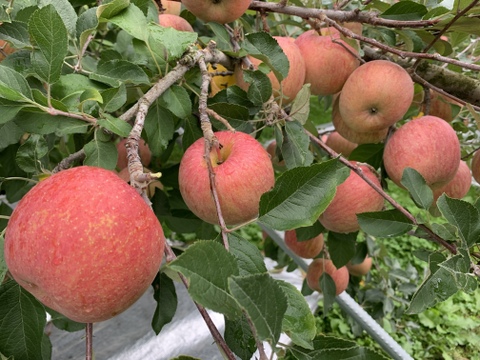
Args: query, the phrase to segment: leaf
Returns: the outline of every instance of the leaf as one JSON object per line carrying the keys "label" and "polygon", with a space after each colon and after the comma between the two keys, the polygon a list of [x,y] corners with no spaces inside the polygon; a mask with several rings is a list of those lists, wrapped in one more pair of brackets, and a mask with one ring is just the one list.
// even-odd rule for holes
{"label": "leaf", "polygon": [[101,91],[100,93],[103,99],[103,103],[101,107],[102,107],[104,111],[110,113],[114,112],[118,110],[126,103],[127,99],[127,94],[126,87],[123,82],[118,88],[112,88]]}
{"label": "leaf", "polygon": [[325,229],[319,221],[315,221],[313,225],[306,227],[302,227],[295,229],[296,237],[298,242],[306,241],[311,239],[321,234]]}
{"label": "leaf", "polygon": [[[136,38],[141,40],[146,41],[148,37],[148,22],[145,16],[141,10],[133,4],[131,4],[126,8],[118,13],[117,11],[113,17],[111,12],[107,10],[102,11],[101,18],[99,15],[99,20],[102,22],[108,19],[108,22],[116,25],[125,31],[132,36]],[[97,10],[97,16],[99,11]],[[100,5],[99,9],[102,7]]]}
{"label": "leaf", "polygon": [[31,134],[28,138],[19,148],[15,159],[18,165],[21,169],[27,173],[31,173],[40,172],[41,168],[41,160],[49,151],[48,147],[47,142],[43,136],[35,134]]}
{"label": "leaf", "polygon": [[160,155],[167,146],[174,135],[175,131],[175,117],[169,110],[161,105],[160,105],[158,98],[150,108],[145,120],[145,124],[144,128],[150,149],[154,155]]}
{"label": "leaf", "polygon": [[0,125],[1,125],[13,119],[14,119],[17,114],[24,106],[16,102],[11,101],[3,99],[0,98],[0,115],[1,113],[0,121]]}
{"label": "leaf", "polygon": [[12,69],[7,67],[0,64],[0,98],[2,98],[13,101],[24,101],[33,100],[33,96],[29,85],[26,79],[19,73]]}
{"label": "leaf", "polygon": [[86,156],[84,161],[84,165],[100,167],[110,170],[114,170],[116,166],[117,160],[117,150],[115,144],[112,142],[105,142],[94,139],[86,144],[83,149],[84,149]]}
{"label": "leaf", "polygon": [[337,233],[330,231],[328,235],[327,241],[330,257],[336,267],[339,268],[346,265],[353,257],[355,255],[356,243],[358,232],[350,233],[347,234]]}
{"label": "leaf", "polygon": [[8,23],[4,22],[0,28],[0,39],[2,39],[12,43],[14,47],[19,49],[24,48],[30,46],[30,40],[27,25],[24,23],[17,21],[13,21],[12,23]]}
{"label": "leaf", "polygon": [[125,138],[131,133],[132,127],[129,123],[106,113],[102,115],[104,117],[97,120],[97,124],[113,133]]}
{"label": "leaf", "polygon": [[42,353],[42,349],[43,333],[46,322],[46,316],[44,307],[32,295],[22,288],[15,281],[10,280],[0,286],[0,302],[2,305],[0,308],[0,353],[7,354],[17,359],[43,360]]}
{"label": "leaf", "polygon": [[310,141],[308,135],[303,130],[301,124],[296,121],[290,121],[285,124],[283,136],[283,141],[281,146],[283,158],[284,158],[287,168],[290,169],[301,166],[309,166],[313,160],[313,156],[309,148]]}
{"label": "leaf", "polygon": [[323,295],[323,314],[325,318],[332,307],[335,301],[336,293],[336,285],[332,277],[327,272],[323,272],[319,279],[319,283],[321,291]]}
{"label": "leaf", "polygon": [[45,135],[54,133],[60,136],[63,135],[78,133],[83,133],[87,132],[89,125],[84,121],[62,116],[53,116],[49,114],[36,112],[20,111],[14,119],[15,124],[25,132]]}
{"label": "leaf", "polygon": [[80,323],[69,319],[60,313],[52,309],[48,308],[46,308],[47,312],[50,314],[52,323],[54,324],[54,326],[61,330],[67,331],[70,332],[77,332],[75,331],[85,330],[85,323]]}
{"label": "leaf", "polygon": [[73,7],[68,0],[39,0],[39,7],[41,8],[51,4],[55,7],[56,12],[58,13],[64,24],[67,30],[70,35],[75,36],[76,25],[77,19],[77,15]]}
{"label": "leaf", "polygon": [[114,0],[104,4],[100,5],[97,9],[96,11],[96,15],[98,18],[102,18],[109,19],[118,14],[128,7],[129,7],[130,3],[130,0]]}
{"label": "leaf", "polygon": [[143,69],[139,66],[128,61],[117,59],[103,62],[99,65],[94,73],[90,74],[90,79],[104,83],[112,87],[118,87],[122,85],[122,83],[128,84],[129,83],[136,85],[145,84],[149,84],[149,78]]}
{"label": "leaf", "polygon": [[147,41],[149,47],[163,59],[170,60],[174,60],[178,59],[196,42],[198,34],[194,32],[190,32],[178,31],[172,28],[165,28],[153,23],[149,23],[148,26],[149,35]]}
{"label": "leaf", "polygon": [[[239,131],[246,132],[252,132],[251,125],[248,121],[249,119],[249,113],[248,108],[240,105],[220,102],[221,103],[215,103],[209,106],[209,108],[228,121],[230,125]],[[225,125],[211,116],[211,120],[215,128],[222,130],[226,129]]]}
{"label": "leaf", "polygon": [[360,162],[367,163],[374,167],[375,169],[379,168],[383,160],[384,143],[380,143],[378,144],[361,144],[356,147],[352,152],[348,158],[348,159]]}
{"label": "leaf", "polygon": [[[233,52],[233,47],[230,35],[227,30],[225,26],[221,24],[213,22],[210,22],[205,25],[213,32],[215,36],[216,48],[222,51],[228,51]],[[205,43],[206,43],[210,40],[206,40]]]}
{"label": "leaf", "polygon": [[267,273],[240,277],[241,276],[233,276],[228,279],[228,283],[231,294],[246,313],[256,330],[256,334],[259,340],[264,341],[269,341],[273,346],[278,342],[282,329],[282,321],[287,308],[287,300],[282,290],[276,281]]}
{"label": "leaf", "polygon": [[262,273],[266,273],[267,269],[265,265],[263,256],[259,250],[254,244],[243,238],[235,233],[229,233],[228,235],[229,249],[230,253],[236,258],[239,269],[239,276]]}
{"label": "leaf", "polygon": [[97,8],[93,7],[86,10],[78,16],[76,24],[76,33],[78,37],[79,41],[78,49],[83,49],[83,48],[87,42],[90,35],[94,34],[98,26],[99,22],[96,14]]}
{"label": "leaf", "polygon": [[313,349],[312,342],[316,334],[315,316],[313,315],[311,310],[303,295],[298,291],[296,287],[291,284],[284,281],[277,281],[287,298],[288,307],[283,320],[282,327],[284,332],[292,339],[293,343],[307,349]]}
{"label": "leaf", "polygon": [[24,132],[15,122],[11,121],[4,124],[0,124],[0,150],[2,150],[9,146],[9,145],[16,144],[23,135]]}
{"label": "leaf", "polygon": [[[5,276],[8,270],[5,260],[4,253],[4,240],[5,242],[3,235],[0,234],[0,284],[4,284],[3,283],[5,278]],[[4,230],[0,228],[2,231]]]}
{"label": "leaf", "polygon": [[378,237],[393,237],[401,235],[411,230],[413,226],[412,222],[403,214],[397,209],[388,210],[377,212],[372,212],[357,214],[357,218],[361,229],[370,235]]}
{"label": "leaf", "polygon": [[266,193],[261,197],[259,222],[277,230],[287,230],[302,227],[309,226],[315,223],[320,215],[334,198],[336,187],[344,181],[348,177],[350,170],[344,166],[337,160],[334,159],[319,164],[315,164],[308,167],[300,167],[289,170],[282,174],[276,181],[274,189]]}
{"label": "leaf", "polygon": [[256,350],[256,343],[250,328],[247,318],[243,315],[241,318],[233,321],[225,317],[225,329],[224,338],[227,344],[232,351],[243,360],[250,360],[255,352]]}
{"label": "leaf", "polygon": [[228,279],[232,276],[239,274],[239,270],[236,262],[234,256],[224,249],[222,245],[215,241],[206,240],[197,242],[192,245],[182,254],[175,260],[168,265],[168,267],[183,274],[188,279],[189,285],[188,291],[193,300],[214,311],[222,313],[232,320],[238,318],[241,314],[240,308],[228,290]]}
{"label": "leaf", "polygon": [[422,208],[427,209],[432,205],[433,201],[433,193],[423,177],[419,172],[412,168],[406,168],[403,172],[402,176],[401,183],[408,190],[414,201],[418,206]]}
{"label": "leaf", "polygon": [[159,99],[159,104],[173,113],[177,117],[181,119],[185,119],[192,114],[192,104],[190,98],[186,89],[182,87],[177,85],[173,85],[166,90]]}
{"label": "leaf", "polygon": [[437,205],[440,211],[450,224],[454,226],[458,229],[458,234],[462,240],[465,248],[471,247],[473,245],[480,242],[480,212],[476,207],[466,201],[450,198],[443,193],[437,201]]}
{"label": "leaf", "polygon": [[309,117],[310,109],[310,99],[311,95],[310,90],[310,84],[305,84],[295,97],[290,113],[291,119],[295,120],[302,125],[306,125],[305,124]]}
{"label": "leaf", "polygon": [[423,5],[407,0],[405,0],[394,4],[381,14],[379,16],[383,18],[394,20],[403,21],[408,21],[421,20],[424,15],[428,12],[427,8]]}
{"label": "leaf", "polygon": [[157,303],[151,326],[157,336],[160,333],[163,327],[171,321],[176,312],[178,302],[174,283],[164,272],[157,274],[152,284],[154,291],[154,298]]}
{"label": "leaf", "polygon": [[28,25],[28,29],[32,44],[37,47],[31,56],[32,66],[38,77],[43,81],[49,84],[56,82],[60,77],[64,60],[68,52],[68,33],[63,21],[53,5],[50,4],[34,12],[31,16]]}
{"label": "leaf", "polygon": [[268,101],[272,95],[272,87],[270,79],[264,73],[259,70],[253,71],[243,71],[243,75],[244,81],[250,84],[247,92],[248,98],[254,105],[259,106]]}

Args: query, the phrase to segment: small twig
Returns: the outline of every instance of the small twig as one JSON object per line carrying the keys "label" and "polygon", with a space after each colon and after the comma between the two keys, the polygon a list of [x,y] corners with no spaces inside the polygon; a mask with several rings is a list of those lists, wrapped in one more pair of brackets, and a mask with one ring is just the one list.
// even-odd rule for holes
{"label": "small twig", "polygon": [[424,114],[427,115],[430,113],[431,103],[431,97],[430,88],[427,86],[425,85],[423,86],[424,90],[423,111]]}
{"label": "small twig", "polygon": [[257,348],[260,356],[259,360],[268,360],[268,356],[266,354],[264,347],[263,342],[259,340],[255,326],[250,318],[246,312],[244,312],[244,315],[251,330],[253,336],[256,342]]}
{"label": "small twig", "polygon": [[92,360],[93,358],[93,324],[91,323],[87,323],[85,328],[86,330],[86,360]]}
{"label": "small twig", "polygon": [[53,174],[66,169],[69,168],[72,163],[78,160],[78,161],[82,161],[86,156],[84,149],[82,147],[82,149],[72,154],[65,158],[57,164],[57,165],[52,171]]}
{"label": "small twig", "polygon": [[232,127],[228,121],[213,110],[209,108],[207,108],[206,111],[207,115],[211,116],[220,122],[230,131],[234,132],[236,131],[235,128]]}
{"label": "small twig", "polygon": [[77,62],[74,67],[74,72],[80,72],[82,71],[82,67],[81,62],[86,51],[90,43],[94,38],[94,34],[90,34],[87,38],[83,47],[81,50],[80,55],[79,53]]}

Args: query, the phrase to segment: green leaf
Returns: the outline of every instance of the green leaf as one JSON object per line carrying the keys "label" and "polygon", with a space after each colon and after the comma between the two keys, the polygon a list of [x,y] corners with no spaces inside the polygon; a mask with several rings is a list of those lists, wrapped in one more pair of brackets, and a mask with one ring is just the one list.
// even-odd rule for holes
{"label": "green leaf", "polygon": [[46,308],[47,312],[51,315],[51,320],[55,327],[59,328],[58,329],[70,332],[74,332],[82,330],[85,330],[85,323],[80,323],[69,319],[62,314],[52,309],[48,308]]}
{"label": "green leaf", "polygon": [[[108,22],[116,25],[125,31],[132,36],[136,38],[141,40],[146,41],[148,37],[148,22],[145,16],[141,10],[136,6],[134,4],[130,4],[127,8],[117,13],[113,17],[111,12],[107,11],[103,11],[101,18],[99,15],[99,21],[104,21],[108,18]],[[99,10],[97,10],[98,15]],[[101,5],[99,9],[102,7]]]}
{"label": "green leaf", "polygon": [[312,342],[316,334],[315,316],[313,314],[303,295],[298,291],[296,287],[289,283],[282,281],[277,281],[287,298],[288,307],[284,317],[282,326],[283,330],[291,339],[293,343],[307,349],[313,349]]}
{"label": "green leaf", "polygon": [[44,135],[54,133],[60,136],[63,135],[78,133],[83,133],[87,132],[89,125],[84,121],[62,116],[53,116],[49,114],[36,112],[20,111],[14,119],[15,124],[25,132]]}
{"label": "green leaf", "polygon": [[[2,284],[5,278],[5,276],[8,270],[5,260],[4,253],[4,239],[3,235],[0,235],[0,284]],[[3,229],[0,228],[2,231]]]}
{"label": "green leaf", "polygon": [[[209,108],[228,121],[236,130],[246,132],[251,132],[251,124],[248,122],[249,118],[249,112],[248,108],[240,105],[220,102],[209,105]],[[215,128],[223,130],[227,127],[219,121],[211,117],[211,120]]]}
{"label": "green leaf", "polygon": [[124,9],[128,8],[130,4],[130,0],[114,0],[104,4],[100,5],[97,9],[96,11],[96,15],[98,18],[102,18],[109,19],[123,11]]}
{"label": "green leaf", "polygon": [[175,130],[175,120],[174,116],[167,107],[163,106],[158,99],[157,99],[150,108],[145,120],[145,124],[144,128],[150,149],[154,155],[160,155],[167,146],[169,142],[173,137]]}
{"label": "green leaf", "polygon": [[79,109],[82,109],[84,102],[91,101],[93,101],[101,104],[103,103],[103,99],[99,91],[95,89],[91,88],[86,90],[80,95],[79,104]]}
{"label": "green leaf", "polygon": [[277,282],[268,274],[257,274],[248,276],[233,276],[228,279],[229,288],[232,295],[247,315],[255,328],[258,339],[264,341],[269,341],[273,346],[277,343],[282,330],[282,321],[288,307],[286,297]]}
{"label": "green leaf", "polygon": [[2,150],[9,146],[9,145],[16,144],[23,135],[25,133],[15,122],[11,121],[4,124],[0,124],[0,150]]}
{"label": "green leaf", "polygon": [[[188,32],[178,31],[172,28],[165,28],[153,23],[149,23],[148,26],[149,35],[147,41],[150,48],[162,58],[170,61],[178,59],[196,42],[198,34],[194,32]],[[199,50],[195,48],[194,51]]]}
{"label": "green leaf", "polygon": [[163,327],[171,321],[176,312],[177,306],[177,297],[174,282],[164,273],[158,273],[156,276],[152,284],[154,291],[154,298],[157,303],[151,326],[157,336],[160,333]]}
{"label": "green leaf", "polygon": [[185,119],[192,114],[192,104],[190,98],[186,89],[182,87],[177,85],[173,85],[166,90],[159,99],[159,104],[173,113],[177,117],[181,119]]}
{"label": "green leaf", "polygon": [[68,33],[63,21],[53,5],[50,4],[34,12],[31,16],[28,24],[28,28],[32,44],[36,47],[35,51],[31,55],[32,66],[38,77],[43,81],[49,84],[56,82],[60,77],[64,60],[68,52]]}
{"label": "green leaf", "polygon": [[46,323],[46,314],[43,305],[14,281],[10,280],[0,286],[0,302],[2,305],[0,308],[0,353],[7,354],[17,359],[43,360],[42,353],[42,345],[44,328]]}
{"label": "green leaf", "polygon": [[144,84],[149,84],[149,78],[143,69],[139,66],[128,61],[115,59],[101,63],[97,68],[95,72],[90,75],[90,79],[104,83],[112,87],[119,87],[123,83],[127,84],[130,83],[135,85]]}
{"label": "green leaf", "polygon": [[344,181],[348,177],[350,170],[344,166],[337,160],[333,159],[319,164],[315,164],[308,167],[298,167],[285,172],[277,180],[274,189],[262,196],[260,203],[260,214],[259,221],[264,224],[276,230],[287,230],[302,227],[309,226],[315,223],[320,215],[334,198],[336,187]]}
{"label": "green leaf", "polygon": [[125,138],[131,133],[132,127],[129,123],[106,113],[102,115],[104,117],[97,120],[97,124],[113,133]]}
{"label": "green leaf", "polygon": [[256,343],[252,333],[246,317],[242,316],[240,319],[232,320],[225,318],[225,329],[224,338],[227,344],[232,351],[243,360],[250,360],[255,352],[256,350]]}
{"label": "green leaf", "polygon": [[263,256],[259,250],[254,244],[243,238],[235,233],[229,233],[228,235],[229,249],[230,253],[236,258],[239,269],[239,275],[245,275],[263,273],[267,273],[267,269],[265,265]]}
{"label": "green leaf", "polygon": [[27,25],[24,23],[18,21],[14,21],[11,23],[3,23],[0,27],[0,39],[2,39],[12,43],[14,47],[19,49],[24,48],[30,46],[30,40]]}
{"label": "green leaf", "polygon": [[84,161],[84,165],[100,167],[111,170],[115,169],[117,161],[117,150],[115,144],[112,142],[105,142],[95,139],[86,144],[83,149],[84,149],[86,156]]}
{"label": "green leaf", "polygon": [[422,208],[427,209],[432,205],[433,201],[433,193],[423,177],[419,172],[412,168],[406,168],[403,172],[402,176],[401,183],[409,192],[412,198],[417,205]]}
{"label": "green leaf", "polygon": [[48,146],[47,142],[43,136],[35,134],[31,134],[28,138],[19,148],[15,159],[18,165],[21,169],[27,173],[31,173],[40,172],[42,167],[41,164],[41,160],[48,152]]}
{"label": "green leaf", "polygon": [[101,91],[100,93],[103,99],[102,107],[104,111],[110,113],[114,112],[118,110],[126,103],[127,99],[127,94],[126,87],[123,82],[118,88],[112,88]]}
{"label": "green leaf", "polygon": [[323,314],[325,318],[332,307],[335,301],[336,293],[336,285],[332,277],[327,272],[323,272],[319,279],[319,283],[321,291],[323,295],[323,301],[324,305]]}
{"label": "green leaf", "polygon": [[403,234],[411,230],[413,226],[412,222],[403,214],[397,209],[388,210],[377,212],[372,212],[357,214],[357,218],[361,229],[372,236],[381,237],[395,237]]}
{"label": "green leaf", "polygon": [[73,7],[68,0],[39,0],[39,7],[41,8],[51,4],[55,7],[56,12],[57,12],[64,23],[65,27],[70,35],[75,36],[76,25],[77,19],[77,15]]}
{"label": "green leaf", "polygon": [[302,125],[305,125],[309,117],[310,111],[310,99],[311,95],[310,90],[310,84],[305,84],[296,96],[291,109],[290,113],[290,117],[295,120]]}
{"label": "green leaf", "polygon": [[237,319],[241,314],[240,308],[228,290],[228,281],[229,277],[239,274],[239,270],[234,256],[227,251],[222,245],[215,241],[207,240],[197,242],[192,245],[182,254],[175,260],[168,265],[168,267],[183,274],[188,279],[189,285],[188,291],[193,300],[214,311],[222,313],[231,319]]}
{"label": "green leaf", "polygon": [[32,100],[33,96],[29,85],[26,79],[19,73],[12,69],[7,67],[0,64],[0,98],[2,98],[13,101],[25,101]]}
{"label": "green leaf", "polygon": [[355,232],[346,234],[341,233],[337,233],[329,231],[327,240],[328,248],[331,259],[336,267],[339,268],[346,265],[353,257],[356,251],[356,241],[358,233],[359,232]]}
{"label": "green leaf", "polygon": [[270,79],[264,73],[259,70],[253,71],[243,71],[243,76],[245,81],[250,84],[247,92],[249,100],[256,106],[260,106],[264,103],[268,101],[272,95],[272,87]]}
{"label": "green leaf", "polygon": [[283,135],[283,140],[281,148],[282,150],[282,154],[288,169],[303,166],[309,166],[313,160],[313,155],[311,151],[309,151],[309,146],[310,142],[309,137],[304,131],[302,125],[296,121],[290,121],[285,124]]}
{"label": "green leaf", "polygon": [[[225,26],[221,24],[213,22],[206,23],[206,27],[210,28],[215,35],[216,48],[222,51],[228,51],[233,52],[233,47],[230,35]],[[207,38],[205,42],[209,42],[207,41],[211,40]]]}
{"label": "green leaf", "polygon": [[325,229],[319,221],[315,221],[313,225],[307,227],[303,227],[295,229],[297,240],[299,242],[306,241],[311,239],[317,236],[322,233]]}
{"label": "green leaf", "polygon": [[10,120],[14,119],[17,114],[24,106],[16,102],[11,101],[3,99],[0,98],[0,114],[2,114],[0,118],[0,125],[10,121]]}
{"label": "green leaf", "polygon": [[97,8],[93,7],[88,9],[79,15],[77,20],[76,27],[76,32],[79,40],[79,44],[78,48],[82,50],[87,42],[90,35],[94,34],[98,26],[99,22],[96,14]]}
{"label": "green leaf", "polygon": [[352,152],[348,158],[351,160],[370,164],[372,166],[376,169],[380,167],[380,166],[383,161],[383,156],[384,146],[383,142],[378,144],[361,144],[356,147]]}
{"label": "green leaf", "polygon": [[458,229],[458,234],[462,240],[464,248],[468,248],[475,244],[480,242],[480,212],[476,207],[466,201],[450,198],[443,193],[437,201],[437,205],[440,211],[450,224],[454,226]]}
{"label": "green leaf", "polygon": [[394,4],[381,14],[380,13],[380,17],[393,20],[406,21],[421,20],[424,15],[427,14],[428,10],[425,6],[415,2],[407,0],[405,0]]}

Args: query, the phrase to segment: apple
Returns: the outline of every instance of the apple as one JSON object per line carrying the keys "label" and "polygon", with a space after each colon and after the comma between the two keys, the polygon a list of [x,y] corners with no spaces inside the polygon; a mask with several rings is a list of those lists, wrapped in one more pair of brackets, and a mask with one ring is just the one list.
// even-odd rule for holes
{"label": "apple", "polygon": [[4,40],[1,40],[0,38],[0,62],[7,56],[12,53],[16,51],[16,49],[10,46],[10,44]]}
{"label": "apple", "polygon": [[472,158],[471,165],[471,169],[473,178],[474,178],[477,183],[480,183],[480,152],[478,149],[474,154]]}
{"label": "apple", "polygon": [[241,17],[247,10],[252,0],[181,0],[184,7],[197,17],[205,22],[216,22],[222,24],[230,23]]}
{"label": "apple", "polygon": [[[116,168],[120,171],[128,166],[127,152],[126,147],[126,143],[127,139],[124,138],[117,143],[117,149],[118,155]],[[148,166],[151,162],[152,154],[149,148],[147,143],[142,139],[140,139],[138,148],[139,154],[141,161],[144,166]]]}
{"label": "apple", "polygon": [[430,90],[430,106],[429,115],[438,117],[443,119],[448,122],[453,121],[453,113],[450,101],[444,96],[436,91]]}
{"label": "apple", "polygon": [[269,142],[266,148],[266,150],[270,156],[274,167],[282,168],[286,166],[286,164],[284,159],[280,160],[276,150],[277,147],[275,139],[274,141]]}
{"label": "apple", "polygon": [[470,169],[465,161],[461,160],[457,171],[453,179],[449,181],[446,185],[440,188],[435,190],[433,194],[435,202],[443,193],[452,198],[461,199],[467,194],[470,189],[472,181],[472,177]]}
{"label": "apple", "polygon": [[[232,75],[213,75],[210,84],[211,89],[210,96],[214,96],[220,91],[228,87],[236,84],[236,79],[233,73]],[[225,72],[229,70],[220,64],[215,64],[213,67],[212,64],[208,64],[208,72],[212,74],[219,72]]]}
{"label": "apple", "polygon": [[181,2],[174,1],[163,0],[161,1],[164,11],[161,13],[165,14],[180,15],[181,11]]}
{"label": "apple", "polygon": [[329,95],[334,94],[340,91],[350,74],[359,66],[359,62],[356,56],[358,52],[352,47],[340,39],[330,36],[321,36],[314,30],[308,30],[300,35],[295,41],[299,48],[305,62],[306,73],[305,78],[305,83],[311,83],[311,93],[314,95]]}
{"label": "apple", "polygon": [[163,256],[165,239],[161,225],[151,209],[137,192],[112,172],[101,168],[81,166],[59,172],[37,184],[22,198],[13,212],[8,223],[5,236],[5,260],[11,275],[19,284],[45,305],[78,322],[90,323],[104,321],[124,311],[138,299],[148,288],[159,270]]}
{"label": "apple", "polygon": [[331,260],[327,259],[317,258],[311,262],[307,270],[306,276],[306,280],[309,287],[313,290],[321,292],[320,284],[319,282],[321,275],[325,272],[330,275],[335,283],[336,287],[336,294],[337,296],[341,293],[347,289],[349,281],[349,273],[346,266],[337,269]]}
{"label": "apple", "polygon": [[[350,170],[350,174],[346,180],[337,187],[336,193],[332,201],[321,215],[319,219],[322,225],[328,230],[340,233],[350,233],[359,230],[359,226],[356,214],[367,212],[373,212],[382,210],[384,203],[384,198],[368,184],[358,175],[354,172]],[[368,165],[359,165],[364,175],[380,187],[380,181],[374,171]],[[352,160],[352,164],[358,164]]]}
{"label": "apple", "polygon": [[[281,101],[283,105],[291,103],[304,84],[305,78],[305,62],[294,39],[290,37],[286,37],[274,36],[274,38],[282,49],[286,56],[289,62],[289,71],[287,76],[280,83],[273,72],[271,70],[267,75],[272,83],[273,95],[278,99],[282,93]],[[245,90],[248,90],[248,85],[243,79],[243,72],[240,65],[238,65],[235,70],[235,74],[238,85]],[[249,58],[256,69],[262,62],[262,61],[253,57],[249,56]]]}
{"label": "apple", "polygon": [[179,31],[194,32],[193,28],[192,27],[188,21],[178,15],[163,13],[164,14],[159,14],[158,18],[159,20],[159,25],[163,27],[170,27],[175,29]]}
{"label": "apple", "polygon": [[455,177],[460,161],[460,144],[456,134],[451,125],[442,119],[432,116],[425,116],[408,121],[396,131],[395,131],[386,143],[383,156],[384,166],[389,178],[398,186],[402,187],[401,180],[403,173],[406,168],[412,168],[416,170],[425,178],[426,182],[434,191],[442,187]]}
{"label": "apple", "polygon": [[356,264],[352,264],[350,261],[346,266],[350,275],[354,276],[359,277],[366,275],[370,270],[372,266],[372,258],[367,255],[365,259],[360,263]]}
{"label": "apple", "polygon": [[376,132],[387,128],[394,124],[403,117],[411,105],[414,94],[414,87],[413,82],[408,72],[398,65],[392,62],[384,60],[373,60],[357,68],[346,80],[339,98],[339,108],[341,116],[346,125],[355,132],[364,133]]}
{"label": "apple", "polygon": [[335,96],[333,100],[332,111],[332,122],[334,126],[336,131],[344,138],[349,141],[353,143],[359,144],[378,143],[384,140],[387,136],[388,132],[388,128],[383,129],[378,131],[366,132],[362,132],[362,133],[354,131],[346,125],[341,116],[339,109],[339,97]]}
{"label": "apple", "polygon": [[343,155],[343,156],[348,157],[351,153],[358,145],[358,144],[352,142],[346,139],[336,131],[330,133],[325,143],[329,147],[336,152]]}
{"label": "apple", "polygon": [[314,258],[319,255],[322,250],[324,246],[324,239],[323,234],[319,234],[319,235],[311,239],[303,241],[298,241],[297,236],[295,230],[286,230],[284,240],[287,247],[292,250],[295,254],[303,258],[309,259],[310,258]]}
{"label": "apple", "polygon": [[[258,215],[260,198],[262,194],[270,190],[274,186],[275,178],[270,156],[259,142],[248,134],[241,132],[222,131],[214,133],[220,144],[220,148],[213,148],[210,153],[210,160],[214,170],[216,188],[223,217],[227,225],[236,225],[252,220]],[[205,139],[201,138],[194,142],[185,152],[180,163],[178,179],[181,193],[186,204],[191,211],[202,220],[212,224],[218,224],[219,222],[215,205],[211,192],[209,175],[206,161],[204,157],[205,153]]]}

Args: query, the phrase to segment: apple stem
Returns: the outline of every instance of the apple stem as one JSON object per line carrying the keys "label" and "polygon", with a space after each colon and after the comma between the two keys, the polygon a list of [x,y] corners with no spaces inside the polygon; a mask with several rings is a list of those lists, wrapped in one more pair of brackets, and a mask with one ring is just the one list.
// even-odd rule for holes
{"label": "apple stem", "polygon": [[93,324],[91,323],[87,323],[86,326],[86,360],[92,360],[93,358]]}

